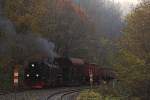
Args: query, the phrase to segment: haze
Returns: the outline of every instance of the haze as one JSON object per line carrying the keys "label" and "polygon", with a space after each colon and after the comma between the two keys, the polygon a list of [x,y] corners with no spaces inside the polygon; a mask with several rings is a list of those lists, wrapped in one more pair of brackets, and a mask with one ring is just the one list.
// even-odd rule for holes
{"label": "haze", "polygon": [[125,15],[134,7],[142,0],[110,0],[121,4],[121,8],[123,12],[123,15]]}
{"label": "haze", "polygon": [[110,0],[112,1],[119,2],[123,4],[126,3],[136,4],[141,0]]}

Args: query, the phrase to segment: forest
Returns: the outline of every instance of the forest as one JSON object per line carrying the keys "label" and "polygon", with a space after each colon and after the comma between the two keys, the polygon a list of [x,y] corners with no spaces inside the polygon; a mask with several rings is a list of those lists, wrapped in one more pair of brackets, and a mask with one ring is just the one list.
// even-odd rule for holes
{"label": "forest", "polygon": [[128,92],[123,95],[128,95],[132,97],[137,97],[137,100],[150,100],[150,33],[150,0],[144,0],[130,11],[127,15],[123,16],[123,14],[119,3],[107,0],[0,0],[0,88],[11,89],[12,77],[12,69],[15,64],[19,64],[22,65],[19,70],[23,69],[23,65],[28,61],[32,59],[36,59],[48,57],[52,59],[56,56],[75,57],[84,59],[91,62],[96,63],[104,67],[113,68],[117,73],[117,77],[119,81],[124,90]]}

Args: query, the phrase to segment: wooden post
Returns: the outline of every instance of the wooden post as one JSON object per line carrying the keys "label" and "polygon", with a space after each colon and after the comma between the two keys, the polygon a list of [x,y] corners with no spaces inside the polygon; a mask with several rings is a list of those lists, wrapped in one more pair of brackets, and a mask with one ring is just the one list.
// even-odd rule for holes
{"label": "wooden post", "polygon": [[89,72],[90,82],[91,90],[93,86],[93,73],[91,69],[89,69]]}
{"label": "wooden post", "polygon": [[19,79],[19,66],[17,65],[16,64],[14,68],[13,79],[13,84],[16,89],[18,87]]}
{"label": "wooden post", "polygon": [[13,84],[14,88],[15,100],[16,100],[16,91],[18,87],[19,79],[19,65],[15,65],[13,75]]}

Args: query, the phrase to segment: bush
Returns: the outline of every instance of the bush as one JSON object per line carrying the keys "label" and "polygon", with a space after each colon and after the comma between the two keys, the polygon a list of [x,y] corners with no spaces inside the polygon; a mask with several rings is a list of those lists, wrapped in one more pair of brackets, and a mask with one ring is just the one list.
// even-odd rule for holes
{"label": "bush", "polygon": [[78,100],[102,100],[102,96],[98,93],[93,91],[94,90],[85,90],[83,91],[82,91],[77,99]]}
{"label": "bush", "polygon": [[12,89],[12,76],[13,76],[12,72],[12,68],[10,67],[5,69],[1,63],[0,68],[0,89],[8,90]]}

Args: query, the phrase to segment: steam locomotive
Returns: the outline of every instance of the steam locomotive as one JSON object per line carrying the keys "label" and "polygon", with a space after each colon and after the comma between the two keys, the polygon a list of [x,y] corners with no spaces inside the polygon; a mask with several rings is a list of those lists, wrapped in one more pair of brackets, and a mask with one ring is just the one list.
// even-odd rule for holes
{"label": "steam locomotive", "polygon": [[96,84],[100,84],[103,80],[108,82],[116,78],[115,72],[111,69],[98,67],[98,65],[85,62],[83,59],[75,58],[57,57],[59,58],[55,58],[52,62],[44,61],[38,61],[30,62],[26,65],[24,73],[24,81],[25,85],[31,88],[42,88],[47,87],[66,86],[76,86],[85,85],[89,85],[89,78],[90,74],[92,75],[93,83]]}

